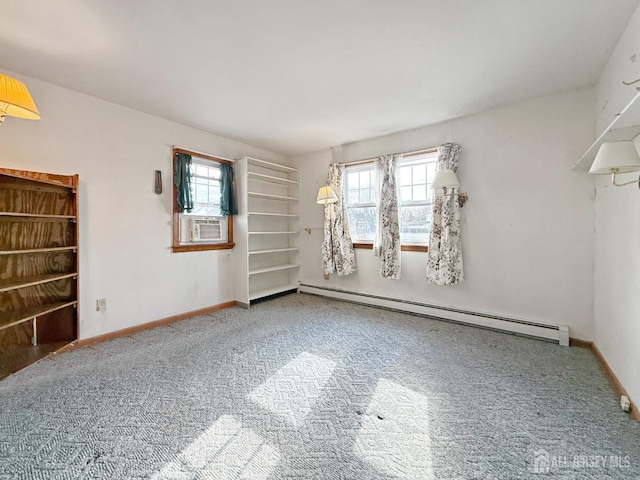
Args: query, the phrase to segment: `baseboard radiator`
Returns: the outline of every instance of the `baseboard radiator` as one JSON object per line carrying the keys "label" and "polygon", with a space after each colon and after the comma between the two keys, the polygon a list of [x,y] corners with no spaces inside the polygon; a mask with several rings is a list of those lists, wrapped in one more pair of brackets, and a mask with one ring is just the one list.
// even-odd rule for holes
{"label": "baseboard radiator", "polygon": [[510,318],[477,312],[473,312],[455,308],[428,304],[382,296],[300,283],[299,290],[300,292],[372,306],[434,318],[488,329],[495,330],[557,343],[563,346],[569,346],[569,334],[568,327],[563,325],[549,325],[518,319]]}

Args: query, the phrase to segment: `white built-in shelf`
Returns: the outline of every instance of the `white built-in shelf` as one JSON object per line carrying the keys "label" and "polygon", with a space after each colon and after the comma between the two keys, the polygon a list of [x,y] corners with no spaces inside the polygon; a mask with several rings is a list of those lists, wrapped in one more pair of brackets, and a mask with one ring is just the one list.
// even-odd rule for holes
{"label": "white built-in shelf", "polygon": [[255,231],[253,232],[248,232],[248,235],[283,235],[296,234],[300,232],[298,231]]}
{"label": "white built-in shelf", "polygon": [[589,170],[602,144],[612,142],[633,140],[636,136],[640,135],[640,91],[633,98],[598,137],[595,141],[572,167],[572,170],[584,171]]}
{"label": "white built-in shelf", "polygon": [[298,284],[286,284],[284,285],[280,285],[273,287],[256,291],[250,292],[249,295],[249,300],[253,300],[273,295],[280,293],[298,289]]}
{"label": "white built-in shelf", "polygon": [[288,248],[280,248],[263,250],[249,251],[248,254],[251,255],[266,254],[273,253],[288,252],[297,251],[300,249],[296,247],[290,247]]}
{"label": "white built-in shelf", "polygon": [[249,165],[252,165],[265,168],[279,172],[290,173],[298,172],[298,169],[293,168],[285,165],[282,165],[271,162],[258,159],[250,157],[247,157],[247,161]]}
{"label": "white built-in shelf", "polygon": [[52,274],[29,277],[18,278],[14,277],[9,281],[0,281],[0,292],[6,292],[11,290],[43,284],[60,280],[77,277],[77,273],[69,273],[65,274]]}
{"label": "white built-in shelf", "polygon": [[248,192],[248,195],[252,197],[267,199],[271,200],[290,201],[297,201],[298,199],[294,197],[279,195],[270,194],[258,192]]}
{"label": "white built-in shelf", "polygon": [[298,185],[299,182],[285,178],[278,177],[259,173],[253,172],[248,172],[248,178],[264,182],[277,184],[282,185],[291,186]]}
{"label": "white built-in shelf", "polygon": [[37,248],[31,249],[9,250],[0,251],[0,255],[26,254],[37,253],[43,253],[61,251],[76,251],[78,247],[76,246],[66,246],[64,247]]}
{"label": "white built-in shelf", "polygon": [[300,215],[294,214],[279,213],[261,212],[248,212],[248,215],[259,216],[264,216],[285,217],[297,217]]}
{"label": "white built-in shelf", "polygon": [[49,313],[71,306],[76,306],[78,302],[76,301],[70,301],[68,302],[61,302],[22,308],[18,310],[4,314],[0,321],[0,330],[4,329]]}
{"label": "white built-in shelf", "polygon": [[248,271],[249,275],[252,275],[265,273],[283,270],[287,270],[297,268],[300,266],[296,264],[282,264],[280,265],[275,265],[264,267],[255,268]]}
{"label": "white built-in shelf", "polygon": [[64,215],[42,214],[21,213],[17,212],[6,212],[2,211],[4,212],[0,212],[0,216],[18,217],[33,218],[61,219],[66,219],[75,220],[77,216],[71,215]]}

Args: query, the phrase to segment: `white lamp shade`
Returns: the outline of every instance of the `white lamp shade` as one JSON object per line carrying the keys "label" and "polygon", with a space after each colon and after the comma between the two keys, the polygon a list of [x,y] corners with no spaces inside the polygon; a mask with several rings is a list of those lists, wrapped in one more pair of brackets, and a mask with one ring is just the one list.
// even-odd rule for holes
{"label": "white lamp shade", "polygon": [[329,204],[337,202],[338,198],[335,192],[331,187],[327,185],[322,187],[319,189],[316,201],[319,204]]}
{"label": "white lamp shade", "polygon": [[640,171],[640,157],[633,141],[620,141],[618,142],[606,143],[602,144],[589,171],[590,174],[611,174],[615,168],[617,173],[625,173],[629,172]]}
{"label": "white lamp shade", "polygon": [[435,177],[432,183],[432,189],[438,189],[446,187],[449,188],[459,187],[460,185],[459,181],[456,175],[453,170],[449,169],[440,169],[436,171]]}

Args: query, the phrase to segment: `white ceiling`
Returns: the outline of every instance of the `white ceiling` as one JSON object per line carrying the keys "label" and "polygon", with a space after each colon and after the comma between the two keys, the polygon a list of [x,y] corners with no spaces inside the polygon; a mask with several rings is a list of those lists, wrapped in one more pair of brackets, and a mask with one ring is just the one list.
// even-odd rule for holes
{"label": "white ceiling", "polygon": [[281,153],[301,153],[426,125],[518,100],[594,84],[640,0],[155,0],[8,0],[1,3],[0,68],[14,71],[181,123],[234,138]]}

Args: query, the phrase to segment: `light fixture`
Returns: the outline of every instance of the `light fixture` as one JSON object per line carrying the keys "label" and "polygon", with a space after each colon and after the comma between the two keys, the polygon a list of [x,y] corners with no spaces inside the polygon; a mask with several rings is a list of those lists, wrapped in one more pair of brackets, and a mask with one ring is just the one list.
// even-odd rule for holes
{"label": "light fixture", "polygon": [[432,183],[432,189],[449,188],[455,188],[460,186],[459,180],[453,170],[449,169],[440,169],[436,171],[435,177]]}
{"label": "light fixture", "polygon": [[613,186],[622,186],[637,183],[640,187],[640,179],[627,182],[620,184],[616,182],[616,174],[640,171],[640,157],[633,141],[618,141],[620,142],[604,143],[602,144],[588,173],[598,175],[607,174],[611,174]]}
{"label": "light fixture", "polygon": [[316,203],[321,204],[325,204],[323,205],[334,203],[338,201],[338,197],[333,189],[328,185],[327,185],[320,188],[317,196]]}
{"label": "light fixture", "polygon": [[40,115],[26,86],[22,82],[0,73],[0,126],[7,115],[27,119],[40,119]]}

